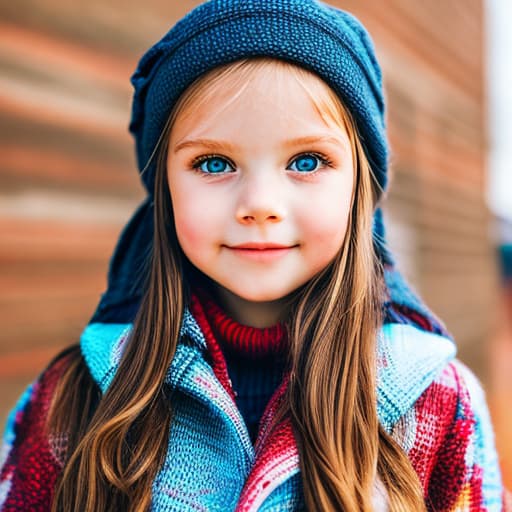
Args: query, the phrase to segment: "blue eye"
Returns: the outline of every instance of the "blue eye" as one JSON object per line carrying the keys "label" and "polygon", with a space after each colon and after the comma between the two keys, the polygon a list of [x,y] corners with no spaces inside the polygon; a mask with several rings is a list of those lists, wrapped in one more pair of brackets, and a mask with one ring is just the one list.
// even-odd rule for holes
{"label": "blue eye", "polygon": [[312,154],[305,154],[301,155],[294,160],[291,165],[292,167],[296,162],[296,168],[289,167],[292,170],[305,173],[317,171],[317,164],[322,163],[320,164],[328,165],[329,163],[327,160],[319,156]]}
{"label": "blue eye", "polygon": [[193,168],[197,169],[206,174],[219,174],[223,173],[228,172],[228,168],[232,166],[224,158],[213,156],[209,157],[199,158],[197,161],[193,163]]}

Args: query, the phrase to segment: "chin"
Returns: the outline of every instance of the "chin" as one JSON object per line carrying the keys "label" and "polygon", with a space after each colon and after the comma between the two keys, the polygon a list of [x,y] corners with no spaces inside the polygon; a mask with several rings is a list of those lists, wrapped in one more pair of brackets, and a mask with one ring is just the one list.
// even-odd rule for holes
{"label": "chin", "polygon": [[258,302],[260,303],[277,301],[283,298],[286,295],[280,294],[274,294],[263,293],[259,294],[253,295],[249,297],[248,296],[246,300],[253,302]]}
{"label": "chin", "polygon": [[251,302],[258,302],[260,303],[277,301],[286,297],[292,293],[296,289],[290,290],[280,290],[265,288],[267,289],[259,289],[247,290],[249,289],[242,290],[238,288],[227,288],[230,292],[236,295],[242,299]]}

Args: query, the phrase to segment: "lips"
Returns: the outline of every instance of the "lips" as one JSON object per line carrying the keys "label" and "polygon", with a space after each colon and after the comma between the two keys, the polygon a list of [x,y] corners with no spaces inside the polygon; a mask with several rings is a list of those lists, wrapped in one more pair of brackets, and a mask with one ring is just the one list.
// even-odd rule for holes
{"label": "lips", "polygon": [[241,244],[230,246],[230,248],[235,249],[245,249],[260,250],[283,249],[288,249],[295,246],[291,245],[285,245],[269,242],[249,242]]}
{"label": "lips", "polygon": [[250,242],[241,244],[230,246],[227,248],[237,257],[250,261],[258,263],[270,263],[281,259],[291,252],[298,245],[286,245],[268,242]]}

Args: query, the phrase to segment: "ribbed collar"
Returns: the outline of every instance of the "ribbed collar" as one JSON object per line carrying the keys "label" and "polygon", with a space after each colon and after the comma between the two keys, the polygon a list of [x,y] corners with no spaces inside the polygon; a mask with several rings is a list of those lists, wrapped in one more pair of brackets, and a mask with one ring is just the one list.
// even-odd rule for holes
{"label": "ribbed collar", "polygon": [[201,304],[205,318],[208,323],[214,337],[223,349],[244,358],[259,359],[264,359],[270,356],[283,356],[288,348],[288,338],[286,328],[282,322],[269,327],[261,328],[240,324],[223,310],[214,298],[211,292],[202,287],[194,287],[192,291],[192,305],[197,301]]}

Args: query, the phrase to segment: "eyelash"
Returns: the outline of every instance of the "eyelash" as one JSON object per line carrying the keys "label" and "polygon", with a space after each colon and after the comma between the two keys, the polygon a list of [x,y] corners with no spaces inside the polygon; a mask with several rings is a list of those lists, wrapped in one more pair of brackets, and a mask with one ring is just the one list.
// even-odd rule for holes
{"label": "eyelash", "polygon": [[[191,162],[190,167],[191,170],[197,172],[202,177],[208,179],[217,176],[223,176],[232,172],[212,173],[208,173],[200,170],[199,166],[206,161],[213,158],[218,158],[227,162],[231,167],[236,168],[236,166],[228,159],[222,155],[214,154],[210,154],[206,155],[203,155],[196,158]],[[313,177],[325,167],[333,167],[334,165],[333,161],[323,154],[316,152],[305,152],[294,156],[290,163],[290,164],[300,157],[305,157],[310,156],[318,158],[322,166],[313,171],[306,172],[292,171],[304,178]]]}
{"label": "eyelash", "polygon": [[[209,179],[216,174],[212,173],[207,173],[199,169],[199,166],[204,162],[210,159],[214,158],[218,158],[228,162],[230,166],[235,167],[229,160],[222,156],[217,154],[210,154],[206,155],[203,155],[196,158],[191,162],[190,166],[191,170],[196,172],[203,178]],[[218,173],[218,175],[224,175],[228,173]]]}

